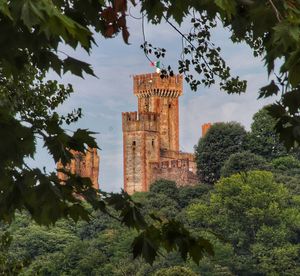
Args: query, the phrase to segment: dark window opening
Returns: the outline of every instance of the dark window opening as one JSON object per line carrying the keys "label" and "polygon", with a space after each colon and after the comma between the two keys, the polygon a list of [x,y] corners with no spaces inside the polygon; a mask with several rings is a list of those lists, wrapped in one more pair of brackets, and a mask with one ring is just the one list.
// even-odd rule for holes
{"label": "dark window opening", "polygon": [[152,140],[152,146],[154,146],[154,140]]}
{"label": "dark window opening", "polygon": [[169,104],[169,108],[171,108],[171,106],[173,105]]}
{"label": "dark window opening", "polygon": [[136,146],[136,141],[133,141],[132,145],[135,146]]}

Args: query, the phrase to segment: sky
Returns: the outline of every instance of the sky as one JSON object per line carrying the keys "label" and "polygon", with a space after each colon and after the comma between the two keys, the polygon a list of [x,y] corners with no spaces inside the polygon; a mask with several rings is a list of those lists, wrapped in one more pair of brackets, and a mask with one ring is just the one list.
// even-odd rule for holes
{"label": "sky", "polygon": [[[121,112],[137,111],[137,100],[133,94],[132,75],[154,72],[140,47],[143,42],[141,20],[129,18],[130,45],[126,45],[123,41],[121,35],[113,39],[106,39],[98,35],[96,41],[98,46],[94,46],[90,55],[79,49],[74,51],[66,47],[62,47],[63,51],[75,57],[91,64],[98,78],[87,76],[83,79],[66,73],[61,79],[54,73],[49,73],[48,78],[58,80],[62,83],[71,83],[76,91],[58,110],[60,114],[64,114],[76,108],[81,107],[83,111],[83,117],[79,122],[68,128],[74,129],[79,128],[86,128],[97,133],[95,137],[100,148],[100,172],[99,179],[100,189],[109,192],[118,192],[123,186],[123,153]],[[248,81],[247,93],[240,95],[228,95],[216,86],[208,88],[201,86],[196,93],[191,91],[188,85],[184,82],[184,93],[180,98],[180,150],[193,153],[193,148],[201,136],[201,125],[207,122],[221,122],[236,121],[241,123],[249,131],[253,114],[268,102],[264,100],[257,100],[259,88],[267,84],[268,78],[263,62],[258,58],[254,58],[248,46],[241,44],[233,44],[229,39],[229,32],[219,26],[213,33],[212,41],[222,48],[221,54],[232,70],[233,75],[237,74]],[[145,29],[146,40],[153,44],[167,49],[166,57],[161,61],[166,65],[172,65],[174,70],[181,53],[181,38],[168,24],[164,23],[157,26],[145,24]],[[36,157],[32,164],[36,164],[40,167],[45,166],[49,172],[55,168],[55,164],[46,151],[39,145]],[[188,29],[188,25],[184,23],[181,29],[183,33]]]}

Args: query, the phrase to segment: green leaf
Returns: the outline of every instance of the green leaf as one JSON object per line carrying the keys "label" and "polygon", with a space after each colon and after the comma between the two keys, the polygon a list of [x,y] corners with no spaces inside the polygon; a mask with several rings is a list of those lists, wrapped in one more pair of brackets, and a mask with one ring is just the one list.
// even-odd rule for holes
{"label": "green leaf", "polygon": [[289,81],[293,87],[295,87],[299,85],[300,83],[300,73],[299,75],[300,69],[300,62],[296,64],[291,67],[289,71],[289,76],[288,74]]}
{"label": "green leaf", "polygon": [[77,129],[74,133],[70,140],[68,144],[69,148],[83,152],[84,152],[85,147],[84,146],[85,144],[92,148],[98,148],[98,146],[95,138],[90,135],[93,134],[97,134],[94,132],[89,131],[86,129]]}
{"label": "green leaf", "polygon": [[292,91],[288,92],[283,95],[282,99],[282,103],[284,106],[289,108],[289,113],[292,114],[298,113],[300,109],[300,91],[299,89],[295,89]]}
{"label": "green leaf", "polygon": [[70,161],[73,156],[68,149],[68,143],[70,139],[70,137],[64,133],[61,133],[56,135],[47,137],[44,138],[44,147],[46,147],[56,163],[60,161],[61,161],[63,165],[65,165],[70,162]]}
{"label": "green leaf", "polygon": [[142,1],[142,6],[141,11],[143,12],[147,12],[147,16],[148,20],[155,24],[159,23],[163,15],[163,13],[165,9],[163,3],[159,0],[144,0],[146,1]]}
{"label": "green leaf", "polygon": [[0,12],[2,13],[10,19],[13,20],[11,13],[9,9],[8,3],[7,0],[0,0]]}
{"label": "green leaf", "polygon": [[157,252],[159,247],[160,233],[158,229],[153,226],[151,226],[146,230],[139,234],[134,240],[132,244],[132,247],[133,257],[136,258],[140,256],[144,258],[148,263],[153,264],[153,262],[158,254]]}
{"label": "green leaf", "polygon": [[38,9],[37,10],[31,0],[26,0],[23,5],[22,7],[21,18],[26,26],[30,29],[33,26],[39,23],[40,21],[45,19]]}
{"label": "green leaf", "polygon": [[131,206],[129,205],[121,211],[121,213],[120,217],[122,218],[121,221],[125,225],[128,227],[134,228],[139,230],[145,228],[147,224],[146,224],[145,220],[140,211],[136,206]]}
{"label": "green leaf", "polygon": [[211,243],[207,240],[203,238],[197,238],[193,237],[185,227],[179,221],[171,220],[163,225],[162,230],[162,241],[167,251],[173,250],[177,248],[183,259],[186,260],[189,255],[197,264],[205,253],[210,255],[214,255],[214,251]]}
{"label": "green leaf", "polygon": [[230,19],[236,12],[236,1],[234,0],[215,0],[216,5],[220,7],[226,14]]}
{"label": "green leaf", "polygon": [[279,91],[280,91],[278,86],[275,83],[273,79],[270,84],[261,88],[260,87],[259,95],[258,99],[262,98],[266,98],[272,96],[277,95]]}
{"label": "green leaf", "polygon": [[267,106],[266,108],[271,116],[277,119],[286,115],[286,111],[284,107],[279,103],[275,103],[277,104],[272,104]]}
{"label": "green leaf", "polygon": [[74,58],[70,57],[67,57],[63,62],[64,73],[68,72],[69,71],[73,74],[74,74],[83,78],[83,74],[82,73],[84,72],[91,75],[96,77],[96,76],[93,71],[90,64],[84,62]]}

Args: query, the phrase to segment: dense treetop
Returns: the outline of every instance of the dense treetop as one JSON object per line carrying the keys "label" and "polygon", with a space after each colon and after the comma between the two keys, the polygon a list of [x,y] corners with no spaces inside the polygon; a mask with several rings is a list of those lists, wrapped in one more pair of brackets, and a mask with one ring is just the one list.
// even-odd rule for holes
{"label": "dense treetop", "polygon": [[236,122],[231,122],[229,123],[217,123],[213,124],[204,137],[200,138],[198,145],[195,146],[195,155],[197,166],[197,171],[199,178],[202,182],[211,184],[220,178],[221,173],[221,169],[225,161],[233,154],[239,152],[243,150],[245,146],[246,136],[247,134],[243,126]]}

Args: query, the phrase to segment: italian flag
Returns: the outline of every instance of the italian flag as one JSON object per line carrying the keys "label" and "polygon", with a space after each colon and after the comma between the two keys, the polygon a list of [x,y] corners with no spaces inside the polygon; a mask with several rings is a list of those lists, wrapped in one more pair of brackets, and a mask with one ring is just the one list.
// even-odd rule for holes
{"label": "italian flag", "polygon": [[160,61],[156,61],[158,62],[151,62],[150,66],[151,64],[151,66],[156,67],[156,72],[159,73],[160,73]]}

